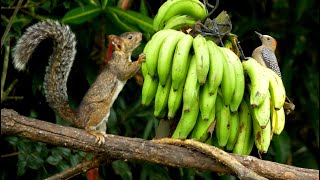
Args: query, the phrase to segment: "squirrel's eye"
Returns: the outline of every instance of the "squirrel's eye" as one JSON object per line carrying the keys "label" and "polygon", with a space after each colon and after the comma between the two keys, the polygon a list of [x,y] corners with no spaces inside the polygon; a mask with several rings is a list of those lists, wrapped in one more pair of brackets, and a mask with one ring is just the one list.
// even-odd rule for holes
{"label": "squirrel's eye", "polygon": [[128,38],[129,40],[132,39],[133,36],[131,35],[132,34],[128,35]]}

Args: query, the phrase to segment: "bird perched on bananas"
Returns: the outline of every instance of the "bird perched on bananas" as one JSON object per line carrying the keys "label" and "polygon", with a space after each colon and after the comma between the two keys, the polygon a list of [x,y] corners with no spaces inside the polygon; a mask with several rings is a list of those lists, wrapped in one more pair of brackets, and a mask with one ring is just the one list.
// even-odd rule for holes
{"label": "bird perched on bananas", "polygon": [[[255,31],[262,43],[262,45],[254,49],[254,50],[251,57],[255,59],[257,61],[262,65],[271,69],[278,74],[278,75],[281,79],[281,72],[275,54],[275,50],[277,45],[277,41],[272,37],[268,35],[262,35],[262,34]],[[286,101],[284,105],[287,114],[288,114],[295,109],[295,105],[292,103],[288,97],[286,97]]]}
{"label": "bird perched on bananas", "polygon": [[281,74],[280,69],[278,65],[277,59],[275,55],[275,51],[277,44],[276,40],[272,37],[268,35],[263,35],[255,31],[255,32],[258,36],[260,39],[262,43],[262,45],[256,48],[253,52],[251,57],[258,61],[261,65],[265,66],[273,70],[274,71],[281,77]]}

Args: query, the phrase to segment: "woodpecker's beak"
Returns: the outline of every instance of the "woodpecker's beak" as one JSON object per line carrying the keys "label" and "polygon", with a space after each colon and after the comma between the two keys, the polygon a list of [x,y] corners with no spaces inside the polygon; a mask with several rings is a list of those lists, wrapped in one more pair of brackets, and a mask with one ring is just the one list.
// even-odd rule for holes
{"label": "woodpecker's beak", "polygon": [[256,31],[255,32],[260,39],[262,39],[262,36],[264,36],[260,33]]}

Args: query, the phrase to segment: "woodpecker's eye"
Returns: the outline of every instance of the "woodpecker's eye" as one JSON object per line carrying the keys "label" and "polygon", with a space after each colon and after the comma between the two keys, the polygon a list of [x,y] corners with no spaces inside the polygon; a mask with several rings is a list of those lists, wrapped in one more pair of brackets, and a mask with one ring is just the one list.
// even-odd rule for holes
{"label": "woodpecker's eye", "polygon": [[128,38],[129,40],[132,39],[133,36],[131,35],[132,34],[128,35]]}
{"label": "woodpecker's eye", "polygon": [[268,38],[267,36],[267,40],[270,40],[269,36]]}

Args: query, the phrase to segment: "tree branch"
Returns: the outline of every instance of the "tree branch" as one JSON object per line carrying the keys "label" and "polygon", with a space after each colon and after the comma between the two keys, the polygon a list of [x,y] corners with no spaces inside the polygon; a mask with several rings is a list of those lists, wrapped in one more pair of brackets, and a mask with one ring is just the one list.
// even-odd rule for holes
{"label": "tree branch", "polygon": [[[100,146],[95,145],[95,137],[87,133],[83,130],[70,127],[64,127],[59,125],[22,116],[13,110],[1,109],[1,135],[14,135],[50,144],[88,152],[93,152],[97,154],[101,154],[108,159],[120,159],[132,161],[142,161],[175,167],[183,167],[194,168],[200,170],[208,170],[216,172],[236,175],[231,169],[202,153],[192,149],[172,145],[157,143],[138,138],[132,138],[113,135],[107,135],[106,142]],[[319,170],[308,169],[291,166],[263,160],[250,156],[243,156],[230,154],[242,164],[253,171],[262,176],[271,179],[318,179]]]}

